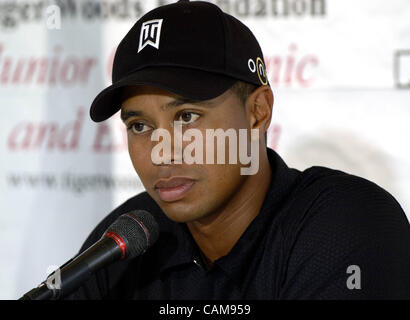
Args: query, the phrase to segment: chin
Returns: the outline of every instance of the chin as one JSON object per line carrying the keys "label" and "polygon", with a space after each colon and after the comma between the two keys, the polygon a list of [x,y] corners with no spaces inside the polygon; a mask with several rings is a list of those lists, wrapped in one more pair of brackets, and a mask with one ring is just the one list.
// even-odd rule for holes
{"label": "chin", "polygon": [[199,204],[194,206],[182,202],[180,203],[176,202],[170,203],[165,203],[159,204],[162,210],[168,218],[176,222],[181,223],[185,223],[194,221],[199,219],[205,216],[206,212],[203,211],[204,207]]}

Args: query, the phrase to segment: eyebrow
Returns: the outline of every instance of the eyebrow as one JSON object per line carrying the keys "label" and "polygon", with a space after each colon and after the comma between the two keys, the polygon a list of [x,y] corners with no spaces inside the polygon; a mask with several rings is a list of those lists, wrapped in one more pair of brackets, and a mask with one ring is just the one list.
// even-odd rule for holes
{"label": "eyebrow", "polygon": [[208,100],[196,100],[188,98],[180,97],[178,97],[173,100],[161,106],[161,109],[165,111],[166,110],[171,108],[180,106],[186,104],[192,104],[204,106],[210,106],[211,104],[212,103]]}
{"label": "eyebrow", "polygon": [[[209,107],[213,105],[211,102],[207,100],[203,100],[203,101],[186,98],[180,97],[178,97],[167,103],[162,105],[161,109],[165,111],[168,109],[180,106],[186,104],[192,104]],[[120,116],[123,122],[124,122],[131,117],[140,116],[144,116],[144,112],[143,111],[135,110],[125,110],[121,109],[121,116]]]}
{"label": "eyebrow", "polygon": [[143,112],[139,111],[129,110],[125,110],[121,109],[121,112],[120,116],[123,122],[124,122],[131,117],[139,116],[143,116],[144,114]]}

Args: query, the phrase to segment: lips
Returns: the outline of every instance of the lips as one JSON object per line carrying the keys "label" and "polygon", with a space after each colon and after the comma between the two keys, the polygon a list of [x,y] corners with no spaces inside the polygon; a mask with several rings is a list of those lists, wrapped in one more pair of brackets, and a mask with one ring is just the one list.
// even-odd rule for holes
{"label": "lips", "polygon": [[165,180],[159,180],[155,185],[155,189],[161,199],[166,202],[170,202],[179,200],[183,198],[188,191],[192,188],[195,183],[195,181],[191,179],[179,177],[169,179]]}

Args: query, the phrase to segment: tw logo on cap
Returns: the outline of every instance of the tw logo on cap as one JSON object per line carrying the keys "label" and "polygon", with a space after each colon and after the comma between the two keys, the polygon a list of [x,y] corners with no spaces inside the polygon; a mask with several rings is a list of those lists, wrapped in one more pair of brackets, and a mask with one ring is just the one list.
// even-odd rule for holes
{"label": "tw logo on cap", "polygon": [[152,20],[144,22],[141,27],[140,36],[139,42],[138,53],[145,47],[149,45],[157,49],[159,49],[160,38],[161,28],[163,20],[164,19],[154,19],[156,20]]}

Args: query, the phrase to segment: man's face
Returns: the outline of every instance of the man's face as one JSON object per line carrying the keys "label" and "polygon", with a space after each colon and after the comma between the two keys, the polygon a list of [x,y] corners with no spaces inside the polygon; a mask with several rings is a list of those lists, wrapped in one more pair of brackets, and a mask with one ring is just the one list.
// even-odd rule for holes
{"label": "man's face", "polygon": [[[247,177],[240,174],[241,165],[239,161],[234,164],[229,164],[228,157],[228,138],[226,141],[225,164],[216,164],[216,145],[215,149],[215,164],[209,164],[204,160],[203,164],[194,163],[189,165],[184,161],[180,164],[174,164],[174,146],[172,142],[171,164],[155,164],[152,160],[151,155],[152,149],[161,141],[151,141],[151,135],[155,129],[165,129],[170,133],[171,141],[174,142],[174,121],[180,121],[182,134],[189,129],[198,129],[202,134],[203,140],[203,156],[206,157],[206,129],[249,129],[249,123],[247,111],[235,94],[229,90],[217,98],[198,103],[189,101],[167,91],[158,88],[146,86],[127,87],[124,92],[121,113],[128,132],[128,147],[132,163],[146,190],[170,219],[179,222],[187,222],[197,220],[212,214],[217,214],[232,198],[237,192]],[[185,140],[182,144],[182,152],[191,142]]]}

